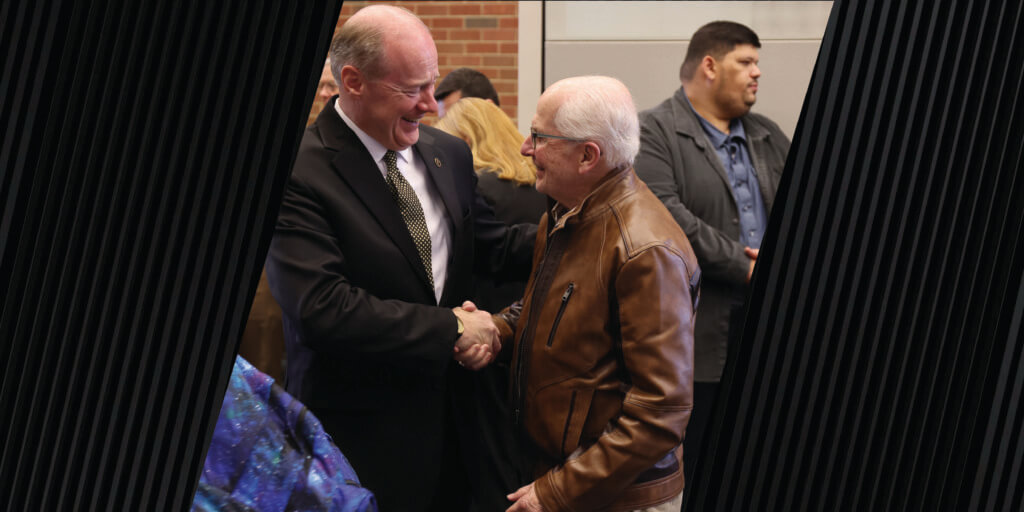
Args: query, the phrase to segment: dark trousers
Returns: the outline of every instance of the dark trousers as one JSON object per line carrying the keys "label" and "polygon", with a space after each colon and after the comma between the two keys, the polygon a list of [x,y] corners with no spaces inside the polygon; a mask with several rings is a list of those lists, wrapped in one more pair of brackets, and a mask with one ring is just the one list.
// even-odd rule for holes
{"label": "dark trousers", "polygon": [[694,382],[694,407],[686,429],[683,454],[685,483],[684,496],[684,509],[686,500],[690,493],[696,472],[700,464],[699,456],[703,446],[703,442],[708,438],[707,428],[710,422],[712,412],[719,388],[719,382]]}
{"label": "dark trousers", "polygon": [[465,511],[469,510],[472,491],[464,464],[463,445],[456,433],[458,432],[455,417],[452,412],[452,404],[448,400],[447,407],[445,435],[443,451],[444,455],[439,462],[440,468],[440,475],[438,487],[428,508],[429,512]]}
{"label": "dark trousers", "polygon": [[509,367],[501,362],[497,362],[477,372],[465,372],[456,383],[459,391],[456,395],[460,406],[456,408],[455,418],[459,443],[468,479],[469,486],[462,490],[466,493],[472,492],[471,512],[503,511],[512,505],[505,496],[532,481],[522,462],[523,450],[513,425],[511,410],[508,403]]}
{"label": "dark trousers", "polygon": [[[720,382],[698,382],[694,381],[694,408],[687,426],[684,441],[684,466],[685,486],[682,510],[686,510],[688,501],[694,488],[696,475],[699,474],[701,461],[699,457],[710,437],[708,430],[711,418],[720,389]],[[745,313],[745,303],[737,303],[731,307],[730,314],[728,340],[730,351],[739,346],[744,325]]]}
{"label": "dark trousers", "polygon": [[[456,432],[448,398],[430,400],[430,392],[423,396],[412,396],[401,410],[397,407],[344,411],[327,409],[311,410],[351,464],[363,486],[374,493],[381,512],[467,512],[471,493],[459,448],[459,438]],[[439,432],[432,428],[429,434],[411,418],[443,415],[443,426]],[[420,414],[408,415],[410,411]]]}

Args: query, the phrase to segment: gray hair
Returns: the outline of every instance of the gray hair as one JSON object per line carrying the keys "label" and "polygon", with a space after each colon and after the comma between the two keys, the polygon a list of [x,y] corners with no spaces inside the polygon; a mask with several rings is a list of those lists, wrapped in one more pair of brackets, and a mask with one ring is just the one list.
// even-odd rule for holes
{"label": "gray hair", "polygon": [[[404,22],[414,21],[429,33],[429,30],[417,16],[407,9],[395,6],[378,5],[363,8],[350,18],[335,35],[331,43],[329,51],[332,73],[337,83],[341,86],[341,69],[348,64],[360,70],[369,80],[378,79],[386,73],[385,42],[386,36],[400,36],[402,32],[395,27]],[[389,21],[382,23],[381,18]]]}
{"label": "gray hair", "polygon": [[615,78],[604,76],[582,76],[564,79],[552,85],[545,93],[561,94],[563,97],[553,121],[556,128],[565,136],[593,141],[599,146],[606,164],[612,168],[632,164],[639,150],[639,120],[631,94],[624,84]]}

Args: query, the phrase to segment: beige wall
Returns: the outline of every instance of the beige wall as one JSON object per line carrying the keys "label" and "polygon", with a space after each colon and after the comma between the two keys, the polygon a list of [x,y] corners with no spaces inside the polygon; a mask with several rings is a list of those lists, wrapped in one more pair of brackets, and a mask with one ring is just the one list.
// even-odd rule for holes
{"label": "beige wall", "polygon": [[[520,45],[519,72],[520,128],[526,133],[542,82],[546,86],[564,77],[588,74],[601,74],[618,77],[631,89],[638,109],[650,108],[669,96],[679,87],[678,72],[690,35],[707,21],[723,19],[744,23],[758,33],[762,43],[760,54],[762,74],[757,103],[754,110],[770,117],[792,138],[831,7],[832,2],[704,2],[686,1],[664,2],[642,1],[584,2],[548,1],[542,2],[520,2]],[[534,41],[537,48],[533,55],[524,53],[529,47],[526,41]],[[540,64],[540,50],[544,52],[543,79]],[[541,19],[545,21],[546,35],[541,32]]]}

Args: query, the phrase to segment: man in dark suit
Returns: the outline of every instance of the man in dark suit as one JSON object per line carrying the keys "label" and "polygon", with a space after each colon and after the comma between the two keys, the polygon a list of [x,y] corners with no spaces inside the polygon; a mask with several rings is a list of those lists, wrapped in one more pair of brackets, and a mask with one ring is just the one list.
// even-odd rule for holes
{"label": "man in dark suit", "polygon": [[352,464],[363,484],[377,495],[382,510],[460,510],[469,506],[452,418],[452,404],[459,405],[457,383],[467,368],[450,364],[453,358],[466,367],[475,369],[489,362],[498,348],[497,331],[489,314],[462,300],[470,295],[472,269],[528,275],[535,227],[508,227],[495,220],[489,206],[476,194],[471,152],[463,141],[419,123],[423,116],[438,110],[433,94],[438,73],[436,48],[427,27],[409,11],[391,6],[372,6],[359,11],[347,21],[331,43],[332,67],[340,92],[305,133],[283,201],[266,265],[272,289],[283,310],[288,361],[286,388],[311,409]]}

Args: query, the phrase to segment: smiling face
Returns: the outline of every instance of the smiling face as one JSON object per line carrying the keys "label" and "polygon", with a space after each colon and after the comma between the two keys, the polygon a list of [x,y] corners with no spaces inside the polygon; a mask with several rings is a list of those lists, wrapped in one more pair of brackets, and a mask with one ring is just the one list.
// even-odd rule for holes
{"label": "smiling face", "polygon": [[438,77],[437,54],[435,46],[428,33],[408,34],[404,39],[386,41],[386,62],[381,77],[373,79],[362,77],[358,112],[351,119],[369,135],[389,149],[399,151],[409,147],[419,140],[419,124],[423,116],[437,112],[437,104],[433,96],[435,83]]}
{"label": "smiling face", "polygon": [[762,75],[758,66],[759,60],[759,54],[757,48],[747,43],[736,47],[717,61],[718,67],[714,85],[714,101],[728,118],[736,118],[746,114],[755,103],[758,86],[758,79]]}
{"label": "smiling face", "polygon": [[[547,195],[567,207],[573,207],[585,193],[581,194],[581,185],[578,172],[577,157],[582,143],[573,141],[549,138],[538,136],[535,144],[532,136],[527,136],[521,146],[521,154],[532,158],[537,170],[535,186],[538,191]],[[558,105],[557,97],[550,93],[545,93],[539,98],[536,113],[531,124],[531,130],[541,134],[562,135],[554,125],[554,118],[557,113]]]}

